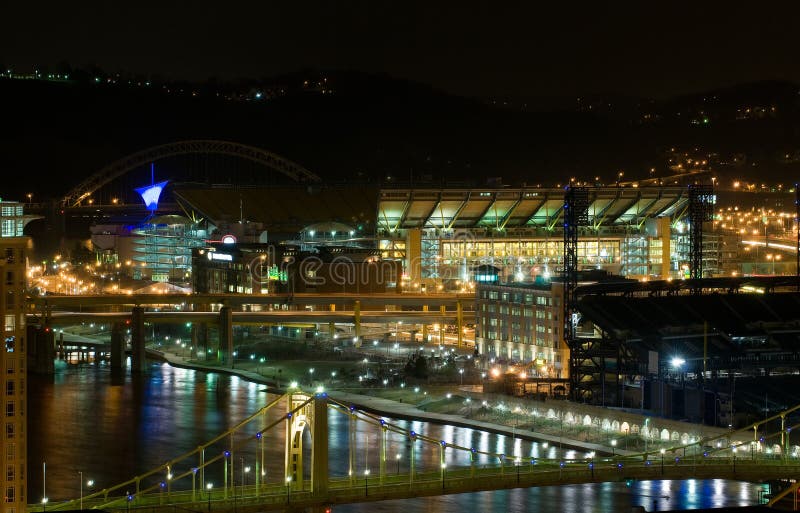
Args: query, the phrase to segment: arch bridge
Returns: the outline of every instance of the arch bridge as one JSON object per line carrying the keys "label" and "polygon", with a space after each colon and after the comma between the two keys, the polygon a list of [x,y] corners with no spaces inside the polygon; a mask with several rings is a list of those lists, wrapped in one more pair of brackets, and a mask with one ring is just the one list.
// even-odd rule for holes
{"label": "arch bridge", "polygon": [[97,190],[129,172],[149,163],[171,157],[193,154],[212,154],[230,156],[244,159],[277,171],[297,182],[320,182],[321,178],[297,163],[267,150],[235,142],[215,140],[184,140],[156,146],[142,150],[112,162],[89,177],[69,191],[62,199],[62,207],[69,208],[78,206]]}
{"label": "arch bridge", "polygon": [[[788,451],[788,434],[792,427],[785,424],[786,416],[800,409],[799,405],[742,429],[680,445],[637,454],[596,456],[592,453],[576,459],[525,458],[467,447],[408,429],[379,416],[340,401],[320,390],[313,394],[293,388],[216,438],[143,474],[78,499],[46,503],[47,511],[64,511],[88,508],[120,513],[146,509],[148,513],[172,512],[178,509],[221,512],[249,512],[311,508],[316,511],[337,504],[526,487],[614,481],[705,478],[724,478],[755,481],[778,479],[794,479],[800,476],[800,460]],[[332,469],[329,465],[328,423],[330,410],[333,416],[342,415],[349,424],[346,469]],[[266,475],[265,445],[281,445],[285,446],[283,471]],[[759,426],[777,419],[781,421],[782,431],[758,438]],[[250,483],[246,476],[242,453],[255,458],[255,477]],[[401,466],[389,457],[399,444],[410,453]],[[375,450],[373,459],[357,465],[357,457]],[[360,447],[356,432],[374,431]],[[44,504],[30,505],[28,511],[44,511]],[[222,481],[211,482],[213,475]]]}

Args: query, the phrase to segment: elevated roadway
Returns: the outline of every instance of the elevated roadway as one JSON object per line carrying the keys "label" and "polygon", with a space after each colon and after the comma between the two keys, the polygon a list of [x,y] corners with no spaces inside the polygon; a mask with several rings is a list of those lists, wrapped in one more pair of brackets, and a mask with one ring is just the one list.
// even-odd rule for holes
{"label": "elevated roadway", "polygon": [[[38,325],[42,328],[32,340],[36,347],[36,368],[41,372],[52,371],[53,326],[64,326],[82,323],[106,323],[112,326],[111,349],[112,367],[122,365],[123,332],[126,326],[131,330],[132,369],[140,372],[145,370],[145,323],[192,323],[192,344],[208,350],[207,325],[218,325],[218,351],[227,362],[233,355],[233,325],[327,324],[329,335],[335,337],[335,324],[353,324],[356,345],[361,344],[362,324],[380,324],[399,323],[421,326],[424,339],[429,325],[438,325],[440,342],[444,343],[445,325],[456,324],[457,346],[463,346],[464,324],[474,322],[474,296],[459,294],[307,294],[240,295],[236,294],[162,294],[62,296],[52,295],[27,298],[33,310],[27,317],[27,324],[32,327]],[[337,305],[352,308],[348,310],[337,310]],[[470,310],[465,312],[464,305],[470,305]]]}
{"label": "elevated roadway", "polygon": [[[424,312],[410,311],[363,311],[358,314],[354,311],[280,311],[242,312],[232,311],[231,316],[234,324],[277,324],[300,323],[312,324],[333,323],[343,323],[354,324],[359,314],[361,323],[371,323],[382,324],[398,322],[408,324],[431,324],[436,323],[455,324],[458,320],[458,314],[454,311],[441,312],[437,311]],[[72,312],[54,311],[48,317],[50,326],[69,325],[85,322],[104,323],[112,324],[131,320],[131,312]],[[167,323],[204,322],[215,323],[219,321],[220,312],[154,311],[143,311],[144,322]],[[462,317],[463,322],[470,322],[474,320],[474,312],[463,312]],[[28,314],[28,322],[36,322],[40,318],[35,314]]]}
{"label": "elevated roadway", "polygon": [[319,293],[300,293],[296,294],[280,293],[265,295],[219,294],[136,294],[128,295],[122,294],[59,296],[61,295],[33,296],[29,298],[29,302],[38,306],[48,306],[54,308],[85,308],[97,306],[152,306],[185,304],[200,305],[221,305],[239,308],[245,305],[282,305],[307,306],[341,304],[352,304],[359,301],[362,306],[381,306],[420,307],[424,305],[432,307],[455,307],[460,301],[468,310],[474,303],[474,294],[401,294],[385,293],[381,294]]}

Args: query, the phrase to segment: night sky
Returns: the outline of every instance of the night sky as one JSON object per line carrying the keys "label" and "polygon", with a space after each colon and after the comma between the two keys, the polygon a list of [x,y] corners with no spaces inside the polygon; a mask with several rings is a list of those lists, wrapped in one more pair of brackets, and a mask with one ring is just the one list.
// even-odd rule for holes
{"label": "night sky", "polygon": [[268,2],[214,2],[164,1],[153,7],[139,2],[5,2],[0,35],[0,63],[22,71],[66,61],[77,67],[95,64],[109,71],[121,70],[179,79],[267,77],[304,69],[352,69],[369,72],[384,72],[466,96],[523,98],[605,93],[615,93],[659,98],[757,80],[800,80],[796,26],[798,7],[785,7],[778,3],[746,2],[743,6],[664,3],[661,7],[651,3],[586,2],[526,2],[515,5],[505,2],[400,2],[338,1],[322,2],[298,1]]}

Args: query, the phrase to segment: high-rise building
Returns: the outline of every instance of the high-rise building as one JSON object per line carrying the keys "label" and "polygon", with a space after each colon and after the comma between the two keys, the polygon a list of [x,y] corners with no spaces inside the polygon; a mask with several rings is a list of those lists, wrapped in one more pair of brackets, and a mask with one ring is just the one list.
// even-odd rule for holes
{"label": "high-rise building", "polygon": [[3,489],[3,501],[1,513],[24,513],[26,509],[26,460],[27,456],[26,421],[26,395],[25,390],[26,368],[26,334],[24,309],[27,253],[30,243],[29,239],[22,234],[25,226],[33,217],[24,215],[21,203],[0,200],[0,312],[0,321],[4,342],[0,352],[0,366],[3,370],[4,408],[4,428],[2,432],[2,453],[6,468]]}

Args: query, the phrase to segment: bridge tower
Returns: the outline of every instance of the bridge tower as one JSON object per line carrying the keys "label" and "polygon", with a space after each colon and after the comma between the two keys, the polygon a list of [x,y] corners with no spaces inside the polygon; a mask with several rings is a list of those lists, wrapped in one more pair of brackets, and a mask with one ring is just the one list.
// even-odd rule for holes
{"label": "bridge tower", "polygon": [[313,496],[325,496],[328,491],[328,439],[327,394],[323,393],[312,395],[300,392],[290,392],[288,395],[286,431],[285,474],[287,486],[297,491],[304,491],[303,433],[307,427],[310,431],[312,444],[311,451],[311,492]]}

